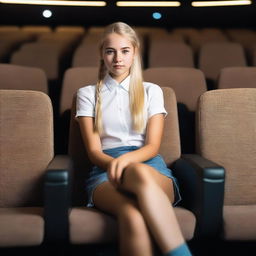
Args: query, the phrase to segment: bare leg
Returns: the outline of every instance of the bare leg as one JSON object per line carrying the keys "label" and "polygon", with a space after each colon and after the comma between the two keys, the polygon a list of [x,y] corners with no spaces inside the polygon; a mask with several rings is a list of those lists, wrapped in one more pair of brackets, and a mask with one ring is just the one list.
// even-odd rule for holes
{"label": "bare leg", "polygon": [[172,183],[169,178],[166,177],[158,172],[153,168],[147,165],[141,163],[137,163],[129,166],[125,171],[121,188],[132,193],[136,196],[139,207],[147,225],[159,247],[162,252],[166,253],[176,248],[185,242],[183,237],[172,206],[170,202],[173,201],[174,193]]}
{"label": "bare leg", "polygon": [[123,256],[143,256],[149,256],[153,255],[153,248],[150,235],[147,227],[143,217],[137,206],[137,203],[131,198],[127,196],[120,192],[112,186],[109,182],[105,182],[97,187],[94,193],[94,202],[97,208],[108,213],[113,214],[117,218],[119,229],[119,234],[120,254]]}

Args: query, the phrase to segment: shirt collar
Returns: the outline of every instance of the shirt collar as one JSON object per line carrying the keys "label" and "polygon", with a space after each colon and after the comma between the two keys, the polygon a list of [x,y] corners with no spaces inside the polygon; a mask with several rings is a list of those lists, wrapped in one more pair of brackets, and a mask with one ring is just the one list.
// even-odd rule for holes
{"label": "shirt collar", "polygon": [[121,83],[119,83],[108,74],[107,74],[104,79],[104,83],[106,86],[110,91],[117,87],[117,86],[121,86],[122,88],[128,92],[129,92],[130,75],[124,79]]}

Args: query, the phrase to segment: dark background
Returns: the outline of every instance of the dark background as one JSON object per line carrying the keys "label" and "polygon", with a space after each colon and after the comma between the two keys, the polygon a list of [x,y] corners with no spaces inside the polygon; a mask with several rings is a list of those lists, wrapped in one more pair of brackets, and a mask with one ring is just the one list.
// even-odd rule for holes
{"label": "dark background", "polygon": [[[163,8],[139,7],[135,8],[119,7],[115,7],[115,1],[108,1],[107,7],[77,7],[24,5],[0,4],[0,24],[5,25],[49,25],[53,27],[60,25],[81,25],[85,27],[94,26],[100,26],[108,24],[115,21],[121,21],[129,23],[131,25],[164,27],[170,29],[173,27],[218,27],[225,28],[240,27],[255,28],[256,12],[256,1],[253,1],[253,5],[247,6],[219,7],[192,7],[189,1],[182,1],[181,7]],[[47,19],[42,16],[42,11],[46,9],[53,11],[53,16]],[[160,12],[163,18],[155,21],[152,17],[152,12]]]}

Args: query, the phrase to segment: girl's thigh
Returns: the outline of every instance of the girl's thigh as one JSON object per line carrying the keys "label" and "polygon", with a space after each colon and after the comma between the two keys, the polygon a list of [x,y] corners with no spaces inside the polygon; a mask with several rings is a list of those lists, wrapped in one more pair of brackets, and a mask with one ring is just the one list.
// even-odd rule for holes
{"label": "girl's thigh", "polygon": [[128,193],[122,192],[113,187],[109,181],[100,184],[95,190],[93,194],[93,199],[95,207],[100,210],[111,214],[115,216],[117,216],[121,209],[125,207],[126,206],[132,206],[136,208],[137,208],[137,204],[132,194]]}
{"label": "girl's thigh", "polygon": [[170,203],[173,203],[175,198],[174,191],[174,185],[172,179],[164,175],[154,168],[146,164],[142,163],[137,163],[130,165],[125,171],[125,172],[123,176],[123,182],[122,186],[121,186],[123,190],[131,191],[132,190],[136,180],[142,180],[150,183],[154,182],[153,183],[157,184],[168,197],[170,201]]}

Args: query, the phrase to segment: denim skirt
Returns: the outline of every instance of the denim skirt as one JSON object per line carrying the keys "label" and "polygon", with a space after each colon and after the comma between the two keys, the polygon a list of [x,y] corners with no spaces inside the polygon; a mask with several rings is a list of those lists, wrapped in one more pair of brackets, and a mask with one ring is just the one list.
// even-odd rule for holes
{"label": "denim skirt", "polygon": [[[86,189],[88,197],[87,207],[94,207],[93,198],[93,193],[97,186],[98,186],[104,182],[109,181],[108,176],[106,171],[96,166],[95,165],[89,173],[89,177],[86,181]],[[179,190],[178,183],[176,179],[173,175],[171,170],[167,167],[162,157],[158,153],[158,155],[144,162],[143,163],[148,165],[152,167],[157,171],[171,179],[172,179],[173,184],[174,188],[175,198],[173,205],[175,206],[181,199],[181,196]],[[120,147],[103,150],[104,153],[115,158],[116,158],[124,154],[138,149],[138,147],[134,146],[124,146]]]}

